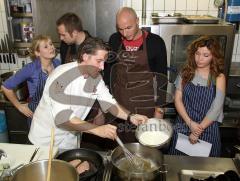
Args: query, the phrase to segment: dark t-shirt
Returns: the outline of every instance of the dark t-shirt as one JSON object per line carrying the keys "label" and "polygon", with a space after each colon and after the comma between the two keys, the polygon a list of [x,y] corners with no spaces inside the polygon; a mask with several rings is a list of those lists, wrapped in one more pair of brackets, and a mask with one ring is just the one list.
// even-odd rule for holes
{"label": "dark t-shirt", "polygon": [[[62,41],[61,40],[60,47],[60,52],[61,64],[65,64],[66,62],[66,60],[67,52],[70,46],[71,50],[70,48],[70,54],[74,56],[72,57],[77,57],[77,55],[80,50],[79,48],[82,46],[77,46],[74,44],[69,45]],[[91,37],[87,31],[84,31],[84,32],[86,36],[86,37],[84,41],[89,37]]]}

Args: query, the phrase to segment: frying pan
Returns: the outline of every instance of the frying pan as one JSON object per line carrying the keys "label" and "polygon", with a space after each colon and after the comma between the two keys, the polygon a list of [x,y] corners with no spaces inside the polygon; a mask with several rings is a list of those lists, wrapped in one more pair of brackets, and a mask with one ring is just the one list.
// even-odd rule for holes
{"label": "frying pan", "polygon": [[63,160],[68,162],[76,159],[80,159],[83,163],[83,161],[88,161],[90,165],[90,170],[88,171],[83,172],[85,173],[80,174],[79,179],[82,181],[88,180],[96,175],[98,175],[97,174],[102,167],[103,169],[103,160],[101,156],[96,152],[88,149],[80,148],[78,149],[74,149],[66,151],[58,155],[57,159]]}

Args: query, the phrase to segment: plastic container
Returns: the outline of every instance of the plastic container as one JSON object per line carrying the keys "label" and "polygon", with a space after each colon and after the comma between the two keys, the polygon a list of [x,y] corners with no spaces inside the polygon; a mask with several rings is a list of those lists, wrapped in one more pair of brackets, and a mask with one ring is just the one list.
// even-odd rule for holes
{"label": "plastic container", "polygon": [[240,22],[240,0],[228,0],[227,3],[227,10],[226,21],[231,22]]}
{"label": "plastic container", "polygon": [[4,110],[0,110],[0,143],[7,143],[8,141],[8,134],[6,120],[5,112]]}
{"label": "plastic container", "polygon": [[30,41],[29,32],[29,23],[27,22],[21,22],[20,25],[21,34],[21,38],[23,42],[29,42]]}

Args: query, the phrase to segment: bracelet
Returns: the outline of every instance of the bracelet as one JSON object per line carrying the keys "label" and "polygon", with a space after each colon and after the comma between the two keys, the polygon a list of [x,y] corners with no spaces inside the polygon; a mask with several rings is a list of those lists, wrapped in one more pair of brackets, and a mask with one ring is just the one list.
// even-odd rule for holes
{"label": "bracelet", "polygon": [[130,121],[132,115],[134,115],[130,112],[127,117],[127,121],[131,122]]}

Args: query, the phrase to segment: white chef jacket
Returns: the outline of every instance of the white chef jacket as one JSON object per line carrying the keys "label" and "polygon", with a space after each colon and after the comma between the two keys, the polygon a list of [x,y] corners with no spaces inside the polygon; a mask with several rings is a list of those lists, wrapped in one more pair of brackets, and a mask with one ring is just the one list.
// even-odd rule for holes
{"label": "white chef jacket", "polygon": [[[117,103],[116,101],[109,92],[109,90],[106,86],[100,74],[95,80],[91,77],[85,78],[84,77],[79,70],[78,67],[79,66],[77,62],[73,62],[71,63],[65,64],[57,67],[51,74],[47,80],[43,93],[42,97],[38,106],[34,113],[30,130],[28,137],[33,144],[46,146],[50,144],[51,128],[54,127],[55,131],[54,146],[58,146],[60,150],[61,149],[72,149],[77,147],[77,137],[75,133],[60,128],[55,124],[59,124],[68,121],[74,117],[84,120],[88,114],[92,107],[96,99],[98,100],[102,110],[105,112],[113,105]],[[69,114],[68,119],[64,118],[66,114],[59,114],[66,110],[67,110]]]}

